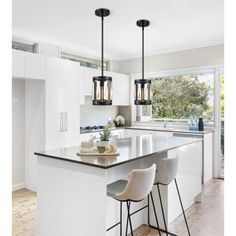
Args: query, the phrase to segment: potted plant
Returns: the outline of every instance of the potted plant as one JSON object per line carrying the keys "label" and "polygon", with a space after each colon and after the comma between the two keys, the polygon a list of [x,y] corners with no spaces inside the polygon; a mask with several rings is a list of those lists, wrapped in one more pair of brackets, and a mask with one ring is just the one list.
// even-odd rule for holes
{"label": "potted plant", "polygon": [[100,132],[100,139],[99,146],[109,147],[110,143],[109,138],[110,140],[111,132],[111,128],[115,127],[113,126],[115,125],[110,123],[112,122],[108,122],[108,123],[104,128],[102,132]]}

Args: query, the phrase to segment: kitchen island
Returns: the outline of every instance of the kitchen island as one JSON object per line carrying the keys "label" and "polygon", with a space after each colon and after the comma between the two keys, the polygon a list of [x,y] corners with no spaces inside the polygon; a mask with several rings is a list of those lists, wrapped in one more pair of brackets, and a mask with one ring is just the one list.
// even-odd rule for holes
{"label": "kitchen island", "polygon": [[[90,236],[119,235],[119,226],[108,232],[105,230],[119,221],[119,203],[106,196],[107,185],[119,179],[127,179],[130,172],[136,168],[145,168],[149,167],[154,163],[158,166],[159,161],[163,158],[179,156],[179,167],[177,177],[184,207],[187,208],[197,201],[200,201],[201,187],[202,155],[202,145],[200,139],[151,135],[144,135],[123,139],[111,142],[119,149],[120,156],[78,156],[79,146],[34,153],[38,156],[38,169],[37,210],[37,236],[64,236],[68,235],[73,236]],[[173,221],[181,212],[176,193],[173,183],[168,186],[161,186],[161,192],[163,197],[166,219],[169,222]],[[132,217],[133,227],[136,228],[143,224],[147,223],[147,211],[143,210]],[[159,200],[157,196],[156,188],[153,188],[154,199],[161,224],[163,226],[160,210]],[[139,203],[131,205],[131,212],[147,204],[147,199]],[[152,208],[150,206],[150,224],[155,226]],[[123,221],[126,222],[125,206],[123,212]]]}

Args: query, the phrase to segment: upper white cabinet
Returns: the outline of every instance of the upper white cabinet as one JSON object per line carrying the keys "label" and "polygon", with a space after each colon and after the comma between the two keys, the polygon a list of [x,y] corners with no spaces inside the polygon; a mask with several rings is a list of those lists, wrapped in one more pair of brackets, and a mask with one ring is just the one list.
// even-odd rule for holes
{"label": "upper white cabinet", "polygon": [[[105,71],[104,74],[106,76],[111,76],[112,78],[112,88],[113,92],[112,99],[112,105],[122,106],[126,106],[130,105],[130,82],[129,77],[128,75],[112,72]],[[81,104],[84,104],[84,96],[92,96],[93,77],[102,75],[100,70],[83,67],[83,74],[81,84],[82,88],[82,92],[83,94],[81,100]]]}
{"label": "upper white cabinet", "polygon": [[46,64],[46,57],[42,55],[38,54],[30,53],[12,49],[12,76],[15,78],[36,79],[40,79],[44,80],[45,78]]}
{"label": "upper white cabinet", "polygon": [[113,86],[113,105],[127,106],[130,105],[130,80],[128,75],[121,74],[117,73],[111,73]]}
{"label": "upper white cabinet", "polygon": [[46,65],[46,57],[42,55],[38,54],[29,53],[25,53],[25,78],[40,79],[45,79]]}
{"label": "upper white cabinet", "polygon": [[98,76],[101,74],[100,70],[84,67],[81,67],[83,68],[83,77],[81,83],[83,87],[83,90],[84,96],[87,95],[92,95],[92,89],[93,81],[93,77]]}
{"label": "upper white cabinet", "polygon": [[12,76],[15,78],[24,78],[25,74],[25,71],[24,66],[25,68],[24,61],[24,52],[22,51],[16,50],[12,50]]}

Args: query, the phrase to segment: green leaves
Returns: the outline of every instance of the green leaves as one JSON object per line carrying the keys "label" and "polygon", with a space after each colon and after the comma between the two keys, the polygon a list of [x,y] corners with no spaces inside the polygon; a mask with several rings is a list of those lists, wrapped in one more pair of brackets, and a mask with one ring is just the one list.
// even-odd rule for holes
{"label": "green leaves", "polygon": [[152,81],[152,92],[153,96],[152,98],[153,102],[152,109],[153,118],[161,118],[180,119],[184,119],[188,118],[192,116],[208,118],[212,118],[212,108],[209,104],[209,97],[212,93],[212,89],[204,82],[200,82],[198,76],[187,75],[179,75],[170,77],[158,78]]}

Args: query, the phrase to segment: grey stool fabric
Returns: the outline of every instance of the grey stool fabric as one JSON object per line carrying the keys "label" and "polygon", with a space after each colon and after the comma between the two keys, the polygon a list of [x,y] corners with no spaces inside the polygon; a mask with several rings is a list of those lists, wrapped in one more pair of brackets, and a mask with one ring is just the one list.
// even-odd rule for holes
{"label": "grey stool fabric", "polygon": [[128,182],[127,180],[119,180],[115,182],[108,185],[107,188],[107,195],[112,198],[115,198],[115,195],[118,193],[123,192]]}

